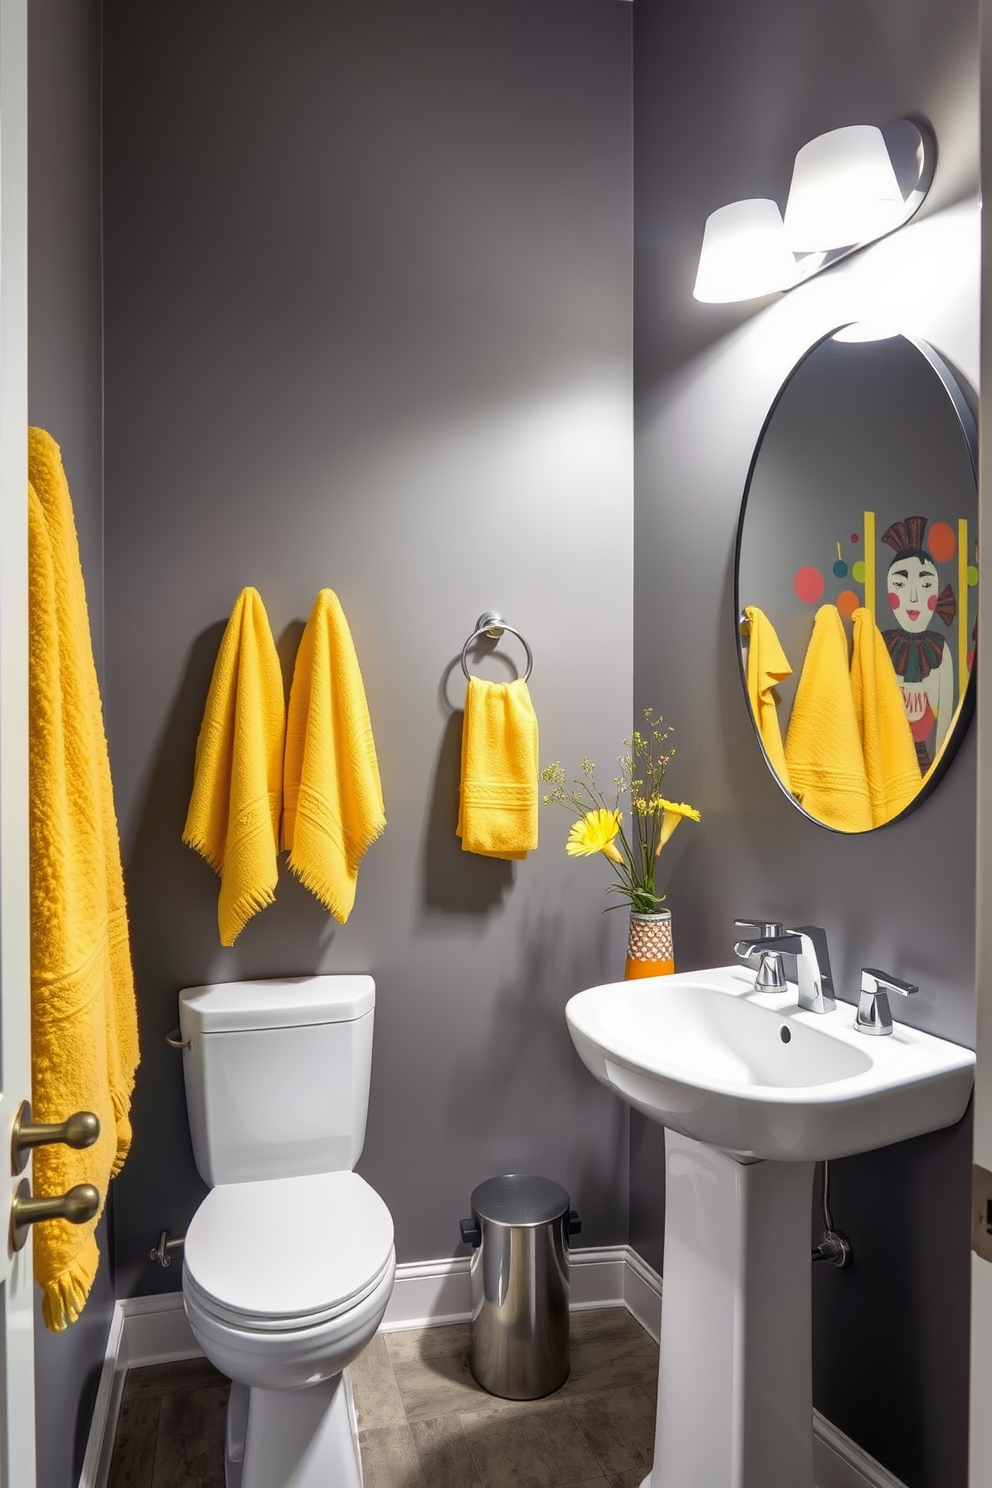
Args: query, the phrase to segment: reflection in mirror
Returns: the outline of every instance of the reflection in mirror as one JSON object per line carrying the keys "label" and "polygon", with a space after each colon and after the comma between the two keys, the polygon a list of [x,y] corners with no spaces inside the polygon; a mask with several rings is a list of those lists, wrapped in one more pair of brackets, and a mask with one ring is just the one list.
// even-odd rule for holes
{"label": "reflection in mirror", "polygon": [[848,327],[819,341],[791,372],[767,418],[751,463],[738,534],[736,576],[737,626],[742,674],[757,737],[782,790],[812,819],[842,832],[866,831],[902,816],[934,788],[946,768],[972,714],[978,594],[977,497],[977,438],[970,394],[931,347],[898,334],[867,340],[858,327]]}

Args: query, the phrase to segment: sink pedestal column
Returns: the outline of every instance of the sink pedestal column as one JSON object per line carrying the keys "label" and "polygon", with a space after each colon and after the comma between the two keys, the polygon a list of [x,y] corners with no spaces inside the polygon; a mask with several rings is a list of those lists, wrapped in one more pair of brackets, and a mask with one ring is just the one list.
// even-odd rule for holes
{"label": "sink pedestal column", "polygon": [[811,1357],[811,1210],[813,1163],[740,1162],[718,1150],[666,1129],[666,1213],[659,1386],[653,1470],[641,1488],[813,1488]]}

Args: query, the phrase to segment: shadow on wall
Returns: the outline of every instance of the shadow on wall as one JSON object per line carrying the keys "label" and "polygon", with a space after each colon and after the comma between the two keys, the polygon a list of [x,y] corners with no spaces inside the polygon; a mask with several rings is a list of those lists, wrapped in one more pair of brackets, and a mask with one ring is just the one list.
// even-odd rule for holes
{"label": "shadow on wall", "polygon": [[464,714],[460,711],[450,714],[446,722],[438,751],[429,801],[424,848],[423,909],[428,919],[432,914],[482,916],[501,906],[514,881],[513,861],[485,857],[463,851],[461,841],[456,834],[461,763],[461,743]]}
{"label": "shadow on wall", "polygon": [[[474,1055],[460,1059],[447,1095],[446,1117],[461,1129],[463,1142],[478,1155],[480,1166],[475,1182],[501,1172],[538,1172],[583,1195],[583,1245],[616,1241],[617,1175],[627,1172],[627,1108],[594,1081],[573,1047],[564,1015],[565,1004],[574,992],[607,979],[612,950],[608,928],[602,916],[590,917],[580,935],[561,911],[527,916],[520,930],[521,950],[516,972],[499,986],[488,1009],[488,1025],[480,1031]],[[549,1156],[547,1148],[548,1123],[541,1114],[555,1107],[571,1111],[600,1101],[605,1125],[612,1122],[611,1142],[592,1151],[583,1133],[577,1133],[573,1145]]]}
{"label": "shadow on wall", "polygon": [[[307,974],[313,971],[334,932],[334,924],[313,897],[282,865],[275,903],[249,921],[233,948],[220,947],[216,915],[219,880],[207,863],[181,841],[192,786],[195,749],[210,681],[225,626],[220,621],[200,634],[192,645],[184,674],[151,768],[126,871],[136,942],[145,958],[153,958],[155,970],[173,969],[181,975],[213,980],[255,976]],[[291,666],[303,627],[296,621],[284,631],[277,645],[284,671]],[[139,982],[139,1001],[147,1016],[147,983]],[[167,1016],[174,1019],[175,1005],[171,1002]]]}

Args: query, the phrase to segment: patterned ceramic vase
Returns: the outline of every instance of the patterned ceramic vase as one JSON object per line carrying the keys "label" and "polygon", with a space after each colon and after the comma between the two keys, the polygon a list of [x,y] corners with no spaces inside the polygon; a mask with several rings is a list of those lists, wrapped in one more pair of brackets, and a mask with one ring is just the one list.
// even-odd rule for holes
{"label": "patterned ceramic vase", "polygon": [[630,917],[625,973],[625,979],[630,979],[670,974],[675,970],[671,911],[661,910],[654,913],[641,913],[631,910]]}

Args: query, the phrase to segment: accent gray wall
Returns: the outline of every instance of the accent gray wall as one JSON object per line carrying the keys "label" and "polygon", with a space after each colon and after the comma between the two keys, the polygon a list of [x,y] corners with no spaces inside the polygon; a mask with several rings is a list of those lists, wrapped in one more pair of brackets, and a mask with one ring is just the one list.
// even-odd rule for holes
{"label": "accent gray wall", "polygon": [[[29,413],[32,423],[48,429],[60,445],[72,495],[98,666],[102,668],[103,614],[102,315],[100,116],[100,6],[97,0],[32,0],[29,10]],[[42,1324],[39,1292],[35,1323],[37,1488],[76,1488],[114,1305],[114,1289],[106,1217],[99,1226],[97,1238],[103,1258],[86,1307],[78,1322],[61,1334],[48,1333]]]}
{"label": "accent gray wall", "polygon": [[[519,866],[464,855],[454,836],[462,679],[457,657],[481,610],[497,607],[531,643],[542,760],[614,759],[631,722],[632,519],[630,6],[610,0],[367,0],[361,5],[105,1],[106,579],[109,738],[122,828],[143,1041],[132,1156],[121,1178],[116,1223],[120,1295],[180,1285],[147,1259],[160,1228],[182,1234],[203,1193],[190,1153],[179,1057],[164,1046],[180,987],[217,978],[369,970],[378,992],[369,1129],[361,1169],[392,1209],[401,1262],[454,1254],[473,1185],[499,1171],[543,1172],[567,1185],[592,1245],[626,1240],[628,1115],[583,1069],[569,1042],[562,1009],[572,991],[616,973],[623,959],[621,916],[602,916],[606,866],[565,857],[566,816],[542,810],[540,849]],[[224,621],[245,584],[260,589],[287,669],[317,589],[334,587],[351,623],[369,698],[390,825],[362,864],[354,914],[339,928],[284,868],[275,900],[226,952],[217,941],[215,875],[181,841],[199,722]],[[506,678],[522,656],[511,637],[481,669]]]}
{"label": "accent gray wall", "polygon": [[[756,915],[826,926],[840,996],[854,1000],[860,965],[877,964],[920,984],[921,995],[895,1015],[963,1043],[973,1042],[975,737],[967,739],[940,790],[905,822],[853,839],[814,826],[788,804],[766,768],[752,733],[737,669],[732,560],[738,512],[753,445],[775,392],[808,345],[844,320],[888,313],[933,344],[975,384],[978,364],[978,144],[977,11],[973,2],[764,0],[744,8],[706,0],[692,7],[639,0],[634,14],[636,507],[635,522],[635,698],[662,707],[679,732],[679,792],[703,809],[701,828],[679,836],[671,896],[680,965],[685,969],[732,960],[734,916]],[[848,1273],[817,1266],[814,1275],[814,1399],[826,1415],[913,1488],[964,1488],[967,1478],[970,1122],[954,1129],[832,1166],[833,1221],[850,1236],[856,1260]],[[718,205],[746,196],[786,197],[794,151],[813,135],[846,123],[885,121],[917,113],[934,124],[941,155],[925,219],[787,297],[744,306],[705,306],[690,297],[704,220]],[[663,1155],[662,1130],[634,1116],[631,1126],[631,1244],[660,1266]]]}

